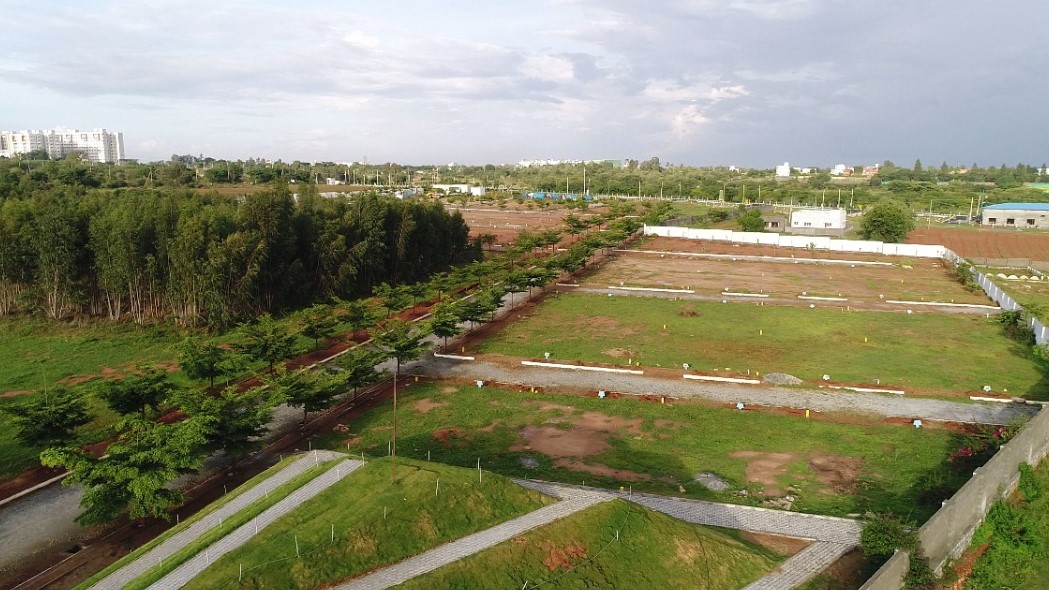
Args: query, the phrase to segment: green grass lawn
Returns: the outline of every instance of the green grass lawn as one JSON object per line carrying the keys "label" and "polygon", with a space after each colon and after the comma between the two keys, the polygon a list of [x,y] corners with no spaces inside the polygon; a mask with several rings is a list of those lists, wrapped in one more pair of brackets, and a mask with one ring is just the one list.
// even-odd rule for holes
{"label": "green grass lawn", "polygon": [[721,530],[689,524],[622,500],[615,500],[582,511],[398,586],[405,590],[427,590],[435,588],[506,589],[545,586],[562,589],[613,588],[666,588],[728,590],[741,588],[765,575],[783,560],[782,556]]}
{"label": "green grass lawn", "polygon": [[1008,275],[1017,275],[1026,274],[1030,271],[1021,271],[1017,269],[981,269],[1002,289],[1010,295],[1019,303],[1031,312],[1044,323],[1049,322],[1049,282],[1045,281],[1040,282],[1016,281],[1003,280],[997,277],[993,276],[999,272]]}
{"label": "green grass lawn", "polygon": [[[188,589],[233,588],[317,588],[390,564],[438,545],[487,528],[537,509],[555,500],[488,473],[479,484],[477,471],[418,461],[399,460],[397,483],[391,482],[391,462],[385,458],[371,462],[268,527],[242,547],[217,561],[188,585]],[[241,564],[245,567],[243,581],[237,582]],[[296,559],[296,538],[302,558]],[[331,541],[333,524],[336,542]]]}
{"label": "green grass lawn", "polygon": [[[545,300],[531,316],[520,320],[479,344],[478,351],[540,359],[547,350],[555,361],[576,361],[624,364],[631,358],[645,366],[680,367],[686,362],[696,371],[724,370],[790,373],[812,383],[827,373],[834,381],[880,384],[942,395],[952,392],[974,392],[989,384],[996,391],[1038,399],[1049,399],[1049,371],[1026,347],[1007,339],[994,319],[978,315],[871,312],[845,312],[835,308],[805,308],[764,306],[748,303],[689,302],[624,296],[560,295]],[[695,313],[695,317],[682,317],[685,309]]]}
{"label": "green grass lawn", "polygon": [[[634,490],[744,504],[761,504],[761,493],[795,496],[794,510],[839,516],[867,511],[892,512],[924,520],[969,477],[970,473],[954,473],[945,459],[961,445],[958,436],[943,430],[922,430],[884,425],[843,424],[719,408],[681,402],[665,405],[628,398],[604,399],[548,393],[535,394],[495,388],[458,387],[417,383],[404,390],[399,417],[399,453],[408,456],[468,467],[480,460],[482,467],[504,475],[543,479],[611,488],[632,485]],[[370,410],[349,425],[353,435],[333,433],[322,444],[344,450],[348,441],[351,453],[385,454],[390,434],[391,408],[387,405]],[[692,478],[699,472],[713,472],[731,483],[733,490],[714,494]],[[767,484],[752,482],[748,468],[759,470],[765,459],[777,464],[765,473]]]}

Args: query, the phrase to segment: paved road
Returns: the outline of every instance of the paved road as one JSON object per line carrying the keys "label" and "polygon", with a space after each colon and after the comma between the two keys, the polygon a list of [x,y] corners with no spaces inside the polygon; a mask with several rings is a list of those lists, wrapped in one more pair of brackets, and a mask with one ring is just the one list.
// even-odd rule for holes
{"label": "paved road", "polygon": [[235,498],[211,514],[172,536],[139,558],[111,574],[93,586],[93,590],[118,590],[156,565],[191,543],[200,536],[219,525],[221,521],[227,519],[283,484],[289,481],[307,470],[318,462],[345,457],[345,454],[328,451],[318,451],[308,454],[286,466],[278,472]]}
{"label": "paved road", "polygon": [[854,393],[837,390],[833,393],[771,386],[718,384],[632,375],[520,366],[512,369],[481,359],[475,362],[431,358],[410,368],[422,374],[472,380],[476,379],[541,387],[549,389],[560,387],[595,391],[600,390],[628,393],[663,395],[676,398],[695,398],[733,404],[737,402],[748,404],[810,409],[821,412],[842,412],[894,417],[990,424],[1007,424],[1018,417],[1036,413],[1040,407],[1015,404],[994,404],[966,403],[884,394]]}

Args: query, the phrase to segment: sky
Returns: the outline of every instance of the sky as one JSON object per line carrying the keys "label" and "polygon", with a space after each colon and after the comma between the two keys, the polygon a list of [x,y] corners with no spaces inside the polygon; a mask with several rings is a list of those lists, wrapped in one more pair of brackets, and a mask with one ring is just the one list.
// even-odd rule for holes
{"label": "sky", "polygon": [[812,166],[875,164],[887,159],[908,167],[919,157],[926,164],[1041,164],[1049,159],[1049,34],[1049,2],[1039,0],[535,0],[530,2],[441,0],[119,1],[0,0],[0,130],[102,127],[123,132],[127,157],[148,161],[188,154],[234,159],[254,157],[303,161],[431,163],[511,163],[523,159],[659,159],[666,164],[771,167],[780,162]]}

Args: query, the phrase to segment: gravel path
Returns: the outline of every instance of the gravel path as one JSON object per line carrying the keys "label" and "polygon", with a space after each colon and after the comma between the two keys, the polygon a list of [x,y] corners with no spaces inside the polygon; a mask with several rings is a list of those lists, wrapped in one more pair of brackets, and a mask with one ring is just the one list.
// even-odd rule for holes
{"label": "gravel path", "polygon": [[94,585],[92,590],[118,590],[140,576],[152,567],[166,559],[241,510],[263,497],[273,490],[304,472],[318,462],[344,457],[344,454],[327,451],[315,451],[300,458],[238,496],[214,512],[175,534],[140,557],[111,574]]}
{"label": "gravel path", "polygon": [[100,529],[79,526],[74,521],[81,511],[79,504],[83,493],[80,488],[72,488],[53,484],[7,505],[0,509],[0,552],[0,573],[8,571],[25,559],[44,552],[65,551]]}
{"label": "gravel path", "polygon": [[815,411],[866,414],[890,417],[923,419],[986,424],[1007,424],[1019,416],[1035,414],[1039,407],[1016,404],[995,404],[965,403],[923,398],[839,391],[833,393],[768,386],[719,384],[631,375],[519,366],[510,369],[498,364],[481,360],[470,362],[429,357],[410,368],[422,374],[461,379],[493,381],[548,388],[559,387],[625,393],[663,395],[675,398],[695,398],[732,404],[739,403],[810,409]]}

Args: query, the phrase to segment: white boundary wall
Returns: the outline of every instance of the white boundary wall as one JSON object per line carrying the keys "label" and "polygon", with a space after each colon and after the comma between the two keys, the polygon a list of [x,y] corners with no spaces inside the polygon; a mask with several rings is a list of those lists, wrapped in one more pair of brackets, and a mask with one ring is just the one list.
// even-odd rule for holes
{"label": "white boundary wall", "polygon": [[907,256],[927,258],[943,258],[949,250],[943,246],[937,245],[909,244],[893,244],[876,241],[845,240],[821,236],[805,236],[758,232],[740,232],[729,230],[701,229],[667,226],[646,226],[644,230],[645,235],[729,242],[745,244],[755,244],[844,252],[871,253],[895,256]]}
{"label": "white boundary wall", "polygon": [[[872,253],[893,256],[906,256],[922,258],[944,258],[956,264],[967,263],[964,259],[942,245],[906,244],[895,244],[876,241],[847,240],[818,236],[799,236],[774,233],[740,232],[730,230],[700,229],[671,226],[647,226],[643,227],[645,235],[728,242],[744,244],[757,244],[784,247],[859,253]],[[993,283],[990,278],[974,269],[973,273],[974,279],[990,298],[1005,310],[1014,310],[1022,308],[1014,299]],[[1032,316],[1028,321],[1035,335],[1036,344],[1043,345],[1049,344],[1049,328]]]}

